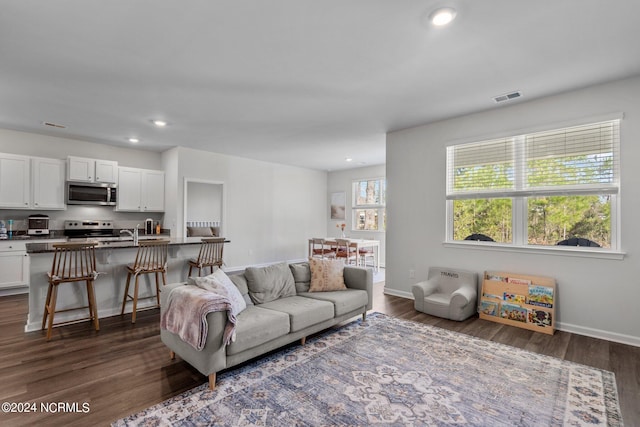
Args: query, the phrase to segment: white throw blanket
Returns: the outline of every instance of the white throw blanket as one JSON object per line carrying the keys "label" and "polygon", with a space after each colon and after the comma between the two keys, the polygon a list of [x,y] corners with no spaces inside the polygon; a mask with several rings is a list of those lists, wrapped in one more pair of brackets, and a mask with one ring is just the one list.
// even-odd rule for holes
{"label": "white throw blanket", "polygon": [[223,336],[223,342],[225,346],[235,341],[236,311],[228,297],[217,293],[202,289],[196,286],[185,285],[174,288],[168,295],[166,306],[161,317],[161,328],[178,335],[184,341],[188,343],[197,350],[202,350],[206,343],[208,328],[206,317],[208,313],[220,311],[227,311],[227,320]]}

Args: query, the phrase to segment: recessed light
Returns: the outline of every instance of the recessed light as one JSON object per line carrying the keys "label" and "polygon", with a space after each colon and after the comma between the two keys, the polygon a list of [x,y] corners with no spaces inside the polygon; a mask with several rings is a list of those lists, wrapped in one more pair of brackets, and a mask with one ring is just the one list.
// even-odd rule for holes
{"label": "recessed light", "polygon": [[345,160],[346,162],[350,162],[354,160],[350,157],[346,157]]}
{"label": "recessed light", "polygon": [[440,8],[431,13],[430,18],[431,23],[435,26],[444,26],[450,23],[454,19],[456,15],[456,11],[451,8]]}
{"label": "recessed light", "polygon": [[167,124],[167,122],[163,120],[152,120],[153,124],[159,127],[165,127]]}
{"label": "recessed light", "polygon": [[128,141],[131,143],[138,143],[139,141],[139,139],[134,137],[130,137],[132,138],[128,138]]}

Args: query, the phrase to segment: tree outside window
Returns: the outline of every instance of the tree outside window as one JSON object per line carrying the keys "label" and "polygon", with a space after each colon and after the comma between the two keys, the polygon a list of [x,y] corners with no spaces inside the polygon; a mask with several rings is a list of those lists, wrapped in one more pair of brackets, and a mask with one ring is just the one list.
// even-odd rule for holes
{"label": "tree outside window", "polygon": [[381,177],[376,179],[366,179],[353,182],[353,230],[383,231],[386,227],[385,201],[386,193],[386,181]]}

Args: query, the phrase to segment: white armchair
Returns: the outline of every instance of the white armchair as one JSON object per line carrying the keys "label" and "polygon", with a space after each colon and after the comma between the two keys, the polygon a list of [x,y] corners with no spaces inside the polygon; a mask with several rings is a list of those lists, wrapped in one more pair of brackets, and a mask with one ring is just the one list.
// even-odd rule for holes
{"label": "white armchair", "polygon": [[432,315],[458,321],[463,321],[477,312],[477,284],[478,278],[476,273],[468,271],[435,267],[430,267],[427,281],[421,282],[413,285],[412,292],[414,297],[416,310]]}

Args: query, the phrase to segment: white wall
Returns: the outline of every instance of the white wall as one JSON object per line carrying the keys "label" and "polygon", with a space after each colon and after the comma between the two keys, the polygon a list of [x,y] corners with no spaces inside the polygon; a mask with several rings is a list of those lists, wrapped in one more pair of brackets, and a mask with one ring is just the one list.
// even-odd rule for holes
{"label": "white wall", "polygon": [[[352,183],[356,180],[371,178],[384,178],[386,174],[386,169],[385,164],[330,172],[328,175],[327,213],[326,211],[327,227],[327,236],[334,237],[340,237],[341,231],[336,225],[342,223],[346,223],[345,233],[348,237],[357,238],[371,238],[375,240],[380,240],[381,244],[380,251],[380,266],[385,267],[385,232],[381,231],[376,232],[372,231],[368,231],[352,230],[353,221],[352,212],[353,188]],[[345,220],[331,220],[329,211],[330,195],[335,192],[345,192],[346,196],[346,207]]]}
{"label": "white wall", "polygon": [[[250,265],[307,258],[308,238],[326,233],[327,191],[327,172],[318,171],[207,152],[180,147],[164,153],[163,163],[168,164],[168,157],[177,157],[177,171],[167,173],[167,199],[165,219],[171,223],[183,224],[183,195],[185,178],[223,182],[226,199],[224,203],[223,225],[225,236],[232,241],[225,248],[225,262],[227,268],[234,269]],[[181,227],[170,227],[181,233]]]}
{"label": "white wall", "polygon": [[[640,345],[640,198],[638,194],[640,178],[638,163],[640,155],[640,77],[596,86],[462,117],[390,133],[387,137],[387,210],[388,214],[386,292],[409,297],[412,284],[425,279],[429,266],[455,267],[473,270],[480,274],[485,270],[499,270],[555,277],[558,285],[557,325],[560,329]],[[607,115],[621,111],[625,115],[621,123],[621,210],[622,250],[627,253],[623,260],[582,258],[558,255],[517,253],[463,248],[445,247],[445,147],[456,142],[483,139],[560,126]],[[416,279],[409,279],[409,270],[416,270]]]}
{"label": "white wall", "polygon": [[188,198],[187,196],[187,221],[215,221],[220,222],[222,218],[222,185],[199,182],[189,182],[187,185]]}

